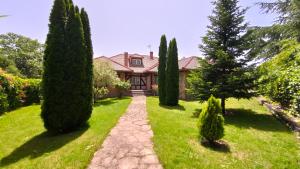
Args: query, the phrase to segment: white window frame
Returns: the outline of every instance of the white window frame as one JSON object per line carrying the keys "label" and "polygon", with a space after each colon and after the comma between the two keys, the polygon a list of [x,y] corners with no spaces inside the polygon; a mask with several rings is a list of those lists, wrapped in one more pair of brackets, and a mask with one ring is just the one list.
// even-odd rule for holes
{"label": "white window frame", "polygon": [[141,59],[133,58],[131,61],[132,66],[133,65],[140,66],[142,65],[142,60]]}

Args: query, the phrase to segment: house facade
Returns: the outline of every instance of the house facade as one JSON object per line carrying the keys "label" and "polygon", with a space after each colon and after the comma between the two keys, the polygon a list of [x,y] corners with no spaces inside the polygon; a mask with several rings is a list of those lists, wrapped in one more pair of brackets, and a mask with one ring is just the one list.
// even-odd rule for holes
{"label": "house facade", "polygon": [[[130,81],[131,85],[131,91],[128,93],[135,91],[150,91],[157,86],[158,80],[158,58],[154,56],[153,51],[148,55],[132,54],[126,53],[116,55],[111,57],[102,56],[94,59],[95,62],[100,61],[109,62],[114,70],[116,71],[120,79],[126,81]],[[179,85],[180,91],[179,95],[180,99],[186,99],[186,90],[185,92],[186,84],[186,78],[189,72],[194,69],[198,68],[198,58],[194,56],[193,57],[183,58],[178,62],[180,72],[179,79]],[[112,88],[109,96],[114,96],[118,94]]]}

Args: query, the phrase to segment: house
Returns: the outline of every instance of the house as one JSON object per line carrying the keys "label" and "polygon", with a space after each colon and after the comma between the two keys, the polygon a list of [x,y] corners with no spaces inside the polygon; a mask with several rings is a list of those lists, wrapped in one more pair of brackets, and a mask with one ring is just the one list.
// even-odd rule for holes
{"label": "house", "polygon": [[[125,53],[116,55],[111,57],[102,56],[94,59],[96,61],[102,61],[109,62],[117,73],[120,79],[130,81],[131,85],[131,92],[142,91],[151,91],[154,86],[158,84],[158,58],[154,56],[153,52],[150,52],[150,55],[130,54],[126,51]],[[179,85],[180,91],[179,95],[180,99],[186,99],[186,90],[185,92],[186,84],[186,78],[189,72],[194,69],[198,67],[198,58],[195,56],[186,58],[182,58],[178,63],[180,71]],[[110,92],[110,96],[114,96],[117,95],[116,91],[112,90]]]}

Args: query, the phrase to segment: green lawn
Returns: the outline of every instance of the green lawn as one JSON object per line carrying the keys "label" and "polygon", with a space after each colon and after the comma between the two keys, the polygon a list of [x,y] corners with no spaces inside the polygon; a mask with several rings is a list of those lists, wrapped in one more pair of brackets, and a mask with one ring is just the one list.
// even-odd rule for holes
{"label": "green lawn", "polygon": [[92,116],[89,121],[89,127],[84,127],[79,131],[64,135],[56,136],[51,136],[45,132],[42,121],[40,117],[40,105],[25,107],[9,113],[0,117],[0,167],[11,169],[55,169],[59,168],[64,169],[75,169],[86,168],[93,156],[93,154],[101,145],[101,144],[110,130],[117,122],[119,118],[125,111],[132,99],[126,98],[124,99],[107,99],[99,102],[95,107]]}
{"label": "green lawn", "polygon": [[180,106],[175,108],[161,107],[158,104],[158,99],[154,97],[147,98],[147,109],[154,134],[153,139],[156,151],[163,166],[167,169],[191,169],[195,168],[204,169],[212,169],[227,168],[231,169],[258,168],[272,168],[277,169],[284,168],[293,169],[300,168],[300,157],[299,144],[294,133],[290,132],[287,128],[271,116],[269,112],[254,99],[250,100],[241,100],[229,99],[226,106],[234,114],[225,117],[225,136],[223,139],[229,145],[217,148],[209,148],[201,145],[198,138],[198,129],[196,128],[197,118],[192,117],[193,112],[201,110],[201,104],[197,102],[190,102],[180,101]]}

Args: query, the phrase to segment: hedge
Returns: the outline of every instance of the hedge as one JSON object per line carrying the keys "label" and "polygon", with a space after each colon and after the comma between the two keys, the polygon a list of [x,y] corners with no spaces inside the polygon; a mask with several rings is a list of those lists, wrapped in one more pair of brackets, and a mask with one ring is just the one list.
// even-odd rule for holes
{"label": "hedge", "polygon": [[40,84],[41,80],[37,79],[24,79],[7,73],[0,69],[0,114],[7,111],[13,110],[19,107],[29,105],[35,103],[40,103]]}
{"label": "hedge", "polygon": [[300,115],[300,44],[295,41],[289,41],[287,40],[282,42],[282,48],[280,53],[275,56],[270,60],[269,60],[258,67],[258,72],[259,70],[260,77],[258,81],[259,86],[259,90],[261,94],[267,96],[272,100],[279,103],[283,106],[289,108],[290,112],[296,115]]}

